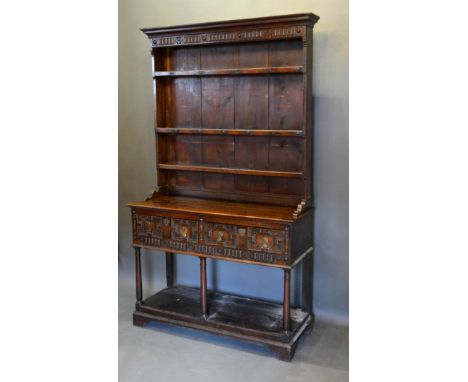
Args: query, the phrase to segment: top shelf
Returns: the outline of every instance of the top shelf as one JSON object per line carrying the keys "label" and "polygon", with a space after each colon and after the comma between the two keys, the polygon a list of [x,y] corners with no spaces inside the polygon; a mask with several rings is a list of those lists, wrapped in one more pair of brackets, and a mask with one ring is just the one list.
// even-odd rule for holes
{"label": "top shelf", "polygon": [[189,76],[198,76],[221,75],[244,75],[267,74],[296,73],[303,73],[304,71],[303,66],[279,66],[277,67],[267,67],[249,68],[227,69],[192,70],[184,71],[157,71],[153,72],[153,78],[162,77]]}

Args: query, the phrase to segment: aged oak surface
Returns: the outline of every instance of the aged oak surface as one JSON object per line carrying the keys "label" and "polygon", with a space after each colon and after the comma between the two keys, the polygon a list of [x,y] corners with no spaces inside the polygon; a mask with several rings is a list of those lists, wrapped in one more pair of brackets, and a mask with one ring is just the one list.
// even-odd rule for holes
{"label": "aged oak surface", "polygon": [[[312,150],[312,30],[319,17],[310,13],[169,27],[142,29],[150,40],[155,94],[155,133],[157,157],[156,170],[158,188],[144,201],[130,203],[135,251],[137,300],[133,323],[140,326],[148,322],[157,321],[204,330],[266,345],[281,359],[291,359],[301,336],[313,326],[312,295],[313,218]],[[206,258],[219,259],[279,268],[283,270],[284,300],[282,305],[207,290]],[[146,299],[142,294],[141,247],[166,252],[166,270],[167,288]],[[200,289],[177,286],[175,271],[175,253],[200,257]],[[302,269],[302,290],[301,307],[291,307],[291,269],[299,264]]]}
{"label": "aged oak surface", "polygon": [[156,209],[162,211],[175,211],[224,216],[231,217],[241,217],[255,219],[263,219],[275,221],[292,222],[295,208],[272,205],[257,204],[251,203],[241,203],[229,201],[213,200],[185,197],[161,195],[154,199],[146,201],[130,203],[129,206],[134,207],[150,209]]}

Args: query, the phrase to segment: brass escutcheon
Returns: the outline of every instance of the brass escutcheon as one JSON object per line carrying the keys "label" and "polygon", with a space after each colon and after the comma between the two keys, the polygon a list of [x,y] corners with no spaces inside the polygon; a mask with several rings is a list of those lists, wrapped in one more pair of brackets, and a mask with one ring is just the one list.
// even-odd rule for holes
{"label": "brass escutcheon", "polygon": [[187,236],[188,228],[184,226],[180,228],[181,236],[184,238],[188,237]]}

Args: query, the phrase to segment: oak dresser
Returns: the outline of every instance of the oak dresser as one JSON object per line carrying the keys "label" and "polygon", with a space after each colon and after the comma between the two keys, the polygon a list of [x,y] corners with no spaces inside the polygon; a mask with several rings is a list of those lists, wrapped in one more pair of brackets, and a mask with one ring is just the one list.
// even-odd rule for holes
{"label": "oak dresser", "polygon": [[[142,29],[150,41],[153,69],[155,121],[157,189],[143,201],[130,203],[136,264],[136,304],[133,321],[138,327],[154,321],[189,327],[266,345],[285,361],[291,359],[301,336],[311,330],[314,319],[312,308],[313,220],[312,145],[313,134],[312,69],[312,34],[318,16],[311,13],[168,27]],[[207,290],[206,258],[279,268],[283,271],[284,299],[281,304]],[[167,288],[145,299],[142,294],[141,248],[165,252]],[[200,257],[200,288],[191,288],[176,284],[174,254]],[[300,306],[291,307],[291,269],[299,267],[302,282]]]}

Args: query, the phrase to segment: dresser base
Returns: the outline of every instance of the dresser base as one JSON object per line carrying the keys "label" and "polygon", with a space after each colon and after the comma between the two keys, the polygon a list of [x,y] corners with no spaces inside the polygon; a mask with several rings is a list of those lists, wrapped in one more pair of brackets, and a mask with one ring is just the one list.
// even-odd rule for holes
{"label": "dresser base", "polygon": [[136,306],[136,310],[133,315],[133,322],[135,326],[142,326],[150,322],[160,322],[197,329],[258,344],[265,345],[276,354],[280,360],[290,360],[293,356],[298,342],[304,333],[309,333],[313,324],[313,317],[303,310],[296,308],[291,308],[290,331],[283,330],[282,305],[253,299],[212,292],[208,292],[208,310],[206,316],[200,314],[200,293],[198,288],[177,286],[167,288],[155,294]]}

